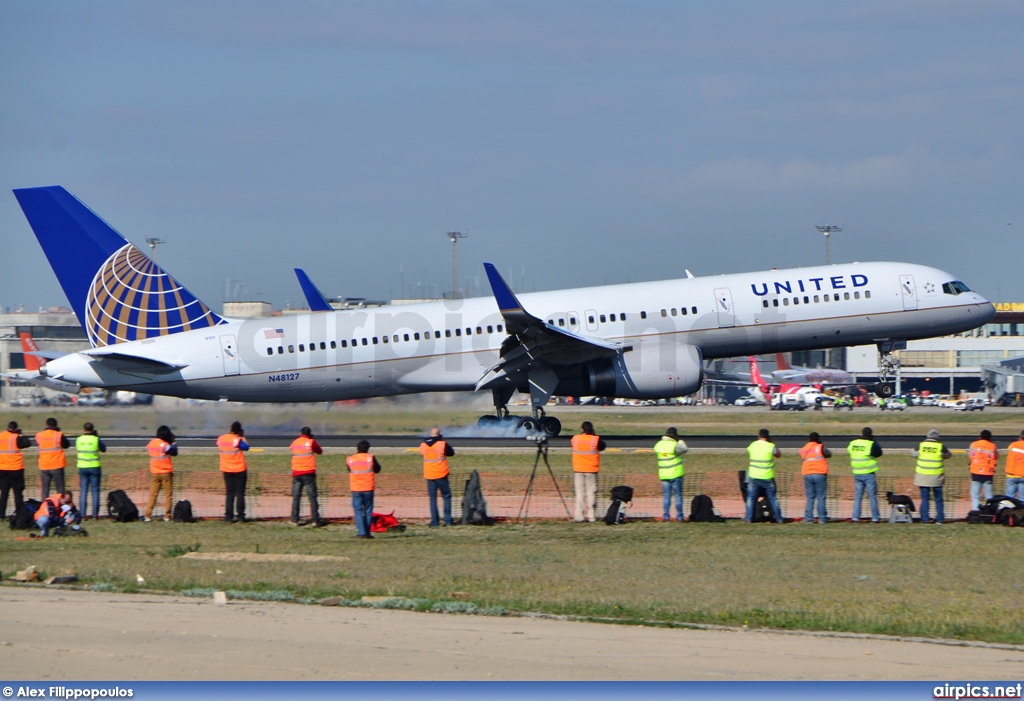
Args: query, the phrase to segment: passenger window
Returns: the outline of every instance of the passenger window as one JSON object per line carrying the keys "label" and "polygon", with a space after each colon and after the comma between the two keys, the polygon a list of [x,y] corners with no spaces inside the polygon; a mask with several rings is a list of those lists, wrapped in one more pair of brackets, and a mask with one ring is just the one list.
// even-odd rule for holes
{"label": "passenger window", "polygon": [[[344,340],[341,340],[341,346],[342,348],[346,348],[348,344],[346,340],[342,339]],[[331,343],[331,348],[334,349],[337,347],[335,342],[333,340]]]}
{"label": "passenger window", "polygon": [[611,322],[615,322],[616,320],[616,314],[612,313],[614,314],[610,314],[610,318],[609,316]]}
{"label": "passenger window", "polygon": [[502,325],[500,324],[499,323],[496,327],[496,328],[499,333],[502,332]]}
{"label": "passenger window", "polygon": [[667,317],[667,311],[666,309],[662,309],[661,312],[661,316],[664,317],[662,318]]}
{"label": "passenger window", "polygon": [[268,346],[267,351],[268,356],[273,354],[273,348]]}
{"label": "passenger window", "polygon": [[279,346],[278,349],[278,354],[283,354],[284,350],[282,346]]}
{"label": "passenger window", "polygon": [[808,296],[804,296],[803,301],[804,304],[809,304],[810,302],[810,301]]}
{"label": "passenger window", "polygon": [[819,303],[820,301],[819,295],[814,295],[813,299],[814,303]]}
{"label": "passenger window", "polygon": [[[322,350],[326,350],[326,346],[325,342],[320,342],[320,349]],[[334,347],[332,341],[332,348]]]}
{"label": "passenger window", "polygon": [[569,321],[570,325],[576,325],[577,322],[575,318],[574,317],[570,317]]}
{"label": "passenger window", "polygon": [[783,298],[783,306],[789,306],[789,298]]}
{"label": "passenger window", "polygon": [[[383,343],[386,344],[388,343],[388,338],[385,334],[381,339]],[[374,342],[376,343],[376,338],[375,336]]]}
{"label": "passenger window", "polygon": [[304,344],[299,344],[299,350],[300,352],[304,352],[305,348],[304,349]]}
{"label": "passenger window", "polygon": [[762,300],[762,304],[764,308],[768,308],[769,304],[768,300],[764,299],[766,300]]}
{"label": "passenger window", "polygon": [[494,329],[493,330],[493,325],[489,325],[488,324],[487,329],[488,334],[493,333]]}
{"label": "passenger window", "polygon": [[774,298],[772,301],[772,303],[774,307],[778,307],[779,305],[779,303],[778,298]]}
{"label": "passenger window", "polygon": [[364,337],[364,338],[361,339],[363,347],[368,345],[368,339]]}
{"label": "passenger window", "polygon": [[590,324],[594,324],[595,322],[595,317],[593,316],[589,316],[588,319],[588,323]]}
{"label": "passenger window", "polygon": [[641,319],[645,319],[647,318],[647,314],[646,311],[641,311],[640,314]]}
{"label": "passenger window", "polygon": [[855,291],[854,294],[854,299],[860,299],[860,293],[859,291]]}
{"label": "passenger window", "polygon": [[451,335],[451,330],[447,329],[445,331],[445,336],[446,338],[450,338],[452,334]]}
{"label": "passenger window", "polygon": [[439,330],[435,330],[434,333],[436,339],[437,339],[441,338],[441,334]]}
{"label": "passenger window", "polygon": [[677,315],[677,313],[676,308],[671,308],[670,313],[673,317]]}
{"label": "passenger window", "polygon": [[823,296],[823,302],[829,302],[830,300],[830,295],[826,294],[824,295]]}
{"label": "passenger window", "polygon": [[[404,334],[403,336],[403,340],[407,342],[410,340],[410,335],[408,334]],[[397,336],[396,339],[397,341]]]}
{"label": "passenger window", "polygon": [[289,345],[288,347],[288,351],[289,353],[293,353],[295,352],[294,345]]}
{"label": "passenger window", "polygon": [[851,293],[848,292],[844,293],[844,300],[848,301],[849,299],[850,301],[850,294]]}
{"label": "passenger window", "polygon": [[870,291],[865,291],[864,294],[865,299],[869,299],[871,296],[871,295]]}
{"label": "passenger window", "polygon": [[420,339],[420,334],[419,332],[415,332],[413,335],[414,340],[419,341]]}
{"label": "passenger window", "polygon": [[626,321],[626,314],[624,313],[620,313],[619,317],[620,319],[620,321]]}
{"label": "passenger window", "polygon": [[606,315],[603,314],[599,316],[601,324],[602,323],[606,323]]}
{"label": "passenger window", "polygon": [[794,305],[798,305],[800,301],[798,296],[793,298],[793,303]]}
{"label": "passenger window", "polygon": [[691,309],[691,313],[695,315],[698,313],[697,308],[696,306],[692,306]]}
{"label": "passenger window", "polygon": [[840,301],[840,297],[839,293],[835,293],[834,296],[834,301]]}
{"label": "passenger window", "polygon": [[685,316],[686,314],[687,316],[687,310],[685,307],[681,307],[680,310],[681,315]]}
{"label": "passenger window", "polygon": [[378,343],[378,337],[372,337],[372,344],[377,345]]}
{"label": "passenger window", "polygon": [[457,337],[461,337],[462,333],[461,328],[456,328],[455,330],[455,334]]}
{"label": "passenger window", "polygon": [[482,328],[480,327],[476,327],[476,331],[477,335],[482,335],[483,333]]}
{"label": "passenger window", "polygon": [[472,334],[472,328],[467,328],[465,329],[465,333],[467,336],[471,336]]}

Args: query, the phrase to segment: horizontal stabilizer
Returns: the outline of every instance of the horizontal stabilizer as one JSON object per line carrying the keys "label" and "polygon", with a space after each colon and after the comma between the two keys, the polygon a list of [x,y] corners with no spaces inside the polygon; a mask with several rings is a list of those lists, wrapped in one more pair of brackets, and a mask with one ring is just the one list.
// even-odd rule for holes
{"label": "horizontal stabilizer", "polygon": [[326,311],[333,311],[333,309],[328,301],[305,272],[304,270],[295,267],[294,271],[298,279],[301,288],[311,311],[315,312]]}

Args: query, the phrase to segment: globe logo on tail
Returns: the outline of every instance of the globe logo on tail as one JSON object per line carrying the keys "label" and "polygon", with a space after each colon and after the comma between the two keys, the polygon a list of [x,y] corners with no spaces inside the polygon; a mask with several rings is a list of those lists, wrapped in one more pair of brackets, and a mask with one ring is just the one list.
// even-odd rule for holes
{"label": "globe logo on tail", "polygon": [[167,335],[220,324],[224,321],[130,242],[112,254],[97,272],[89,289],[86,301],[86,331],[92,346],[97,347]]}

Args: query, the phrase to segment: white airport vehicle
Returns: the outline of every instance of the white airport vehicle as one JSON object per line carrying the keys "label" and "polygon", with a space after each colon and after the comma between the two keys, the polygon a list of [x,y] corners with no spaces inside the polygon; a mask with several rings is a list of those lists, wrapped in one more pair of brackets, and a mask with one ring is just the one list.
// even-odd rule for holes
{"label": "white airport vehicle", "polygon": [[[860,263],[581,288],[515,295],[492,265],[484,263],[493,297],[239,320],[219,316],[62,187],[15,189],[16,196],[93,348],[50,360],[40,370],[41,376],[89,387],[201,399],[258,402],[311,402],[428,392],[491,390],[496,414],[481,419],[485,423],[506,419],[509,400],[517,390],[529,394],[532,412],[517,423],[557,435],[561,423],[543,409],[552,395],[659,399],[691,394],[702,386],[703,360],[876,342],[884,355],[913,339],[956,333],[980,326],[994,317],[994,306],[947,272],[927,266],[892,262]],[[883,380],[875,391],[891,396],[893,384]]]}

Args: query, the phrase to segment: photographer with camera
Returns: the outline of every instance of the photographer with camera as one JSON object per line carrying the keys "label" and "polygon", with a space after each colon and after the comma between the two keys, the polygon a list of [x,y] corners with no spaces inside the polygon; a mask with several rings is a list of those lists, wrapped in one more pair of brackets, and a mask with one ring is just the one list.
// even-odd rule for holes
{"label": "photographer with camera", "polygon": [[6,509],[9,495],[13,492],[14,509],[13,513],[17,514],[21,511],[23,504],[23,494],[25,486],[25,474],[22,450],[30,447],[31,443],[29,439],[21,434],[21,430],[16,421],[10,421],[6,431],[0,433],[0,518],[6,518]]}
{"label": "photographer with camera", "polygon": [[178,450],[175,441],[175,437],[167,425],[161,425],[156,432],[156,436],[148,443],[147,448],[150,459],[150,467],[151,477],[149,494],[143,518],[143,522],[150,522],[155,504],[159,493],[163,489],[164,501],[164,521],[170,521],[172,512],[173,484],[173,464],[171,458],[178,455]]}
{"label": "photographer with camera", "polygon": [[574,478],[575,504],[574,521],[578,523],[584,521],[595,522],[595,507],[597,474],[600,468],[600,451],[605,450],[606,444],[599,436],[595,435],[592,423],[586,420],[581,426],[581,433],[574,436],[571,441]]}
{"label": "photographer with camera", "polygon": [[427,483],[431,517],[430,527],[435,528],[440,526],[440,519],[437,506],[437,492],[440,491],[443,503],[444,521],[445,526],[452,526],[451,495],[449,480],[449,467],[447,458],[455,455],[454,449],[444,440],[439,428],[435,427],[431,429],[430,436],[420,444],[419,449],[423,457],[424,477]]}
{"label": "photographer with camera", "polygon": [[245,494],[247,482],[247,466],[244,454],[250,447],[244,439],[244,431],[239,421],[235,421],[231,425],[229,432],[218,437],[217,444],[220,457],[220,467],[225,483],[225,513],[223,521],[231,523],[245,520]]}

